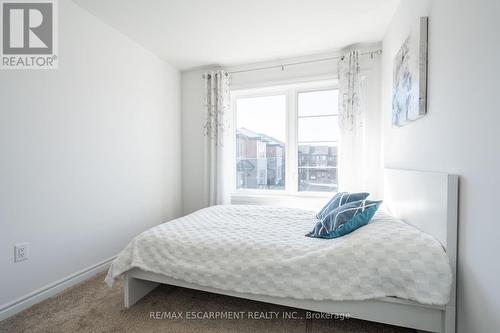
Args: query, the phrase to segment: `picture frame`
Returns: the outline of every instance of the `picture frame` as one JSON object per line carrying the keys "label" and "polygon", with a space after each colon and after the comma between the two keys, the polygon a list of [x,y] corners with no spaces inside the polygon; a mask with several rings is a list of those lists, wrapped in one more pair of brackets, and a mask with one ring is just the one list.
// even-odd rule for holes
{"label": "picture frame", "polygon": [[421,17],[417,28],[412,30],[408,37],[406,38],[398,52],[394,58],[393,69],[393,89],[392,112],[392,123],[394,127],[399,127],[423,117],[427,114],[427,96],[428,62],[428,17]]}

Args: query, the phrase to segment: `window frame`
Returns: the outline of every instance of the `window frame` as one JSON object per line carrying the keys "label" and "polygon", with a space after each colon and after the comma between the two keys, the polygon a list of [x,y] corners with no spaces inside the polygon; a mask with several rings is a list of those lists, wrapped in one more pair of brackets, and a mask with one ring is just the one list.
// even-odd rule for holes
{"label": "window frame", "polygon": [[[334,192],[299,191],[298,176],[298,99],[299,93],[316,91],[333,90],[339,90],[338,79],[327,78],[310,81],[276,85],[272,85],[242,89],[235,89],[231,90],[230,109],[232,121],[231,132],[231,176],[231,197],[238,197],[252,196],[269,197],[286,196],[297,197],[307,197],[318,198],[331,197]],[[236,140],[237,111],[236,106],[237,99],[242,98],[250,98],[271,96],[286,95],[286,109],[285,171],[285,190],[257,189],[237,189],[236,178],[237,173],[236,156],[237,147]]]}

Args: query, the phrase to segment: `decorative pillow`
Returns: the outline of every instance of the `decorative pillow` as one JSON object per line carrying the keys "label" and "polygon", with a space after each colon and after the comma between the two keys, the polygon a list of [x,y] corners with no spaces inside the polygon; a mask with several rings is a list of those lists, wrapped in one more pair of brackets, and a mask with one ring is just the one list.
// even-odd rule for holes
{"label": "decorative pillow", "polygon": [[343,236],[367,224],[372,218],[382,202],[382,201],[359,200],[345,204],[331,211],[326,217],[319,221],[317,223],[313,230],[305,235],[310,237],[331,239]]}
{"label": "decorative pillow", "polygon": [[369,195],[369,193],[362,192],[358,193],[338,192],[320,211],[320,212],[316,214],[316,218],[320,220],[327,216],[330,212],[339,207],[350,202],[358,201],[361,200],[365,200]]}

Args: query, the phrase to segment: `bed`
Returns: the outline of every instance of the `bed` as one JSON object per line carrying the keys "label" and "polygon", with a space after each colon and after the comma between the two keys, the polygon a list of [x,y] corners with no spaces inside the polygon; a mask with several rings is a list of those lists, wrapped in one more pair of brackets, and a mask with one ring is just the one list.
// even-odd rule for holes
{"label": "bed", "polygon": [[125,306],[129,307],[161,283],[316,311],[332,313],[349,313],[352,317],[436,332],[455,332],[455,296],[457,201],[458,178],[447,174],[388,169],[385,172],[385,199],[390,212],[379,211],[369,224],[343,237],[331,240],[310,238],[303,236],[315,225],[314,211],[280,207],[239,205],[210,207],[150,229],[134,238],[120,254],[110,267],[106,281],[110,285],[116,277],[125,274]]}

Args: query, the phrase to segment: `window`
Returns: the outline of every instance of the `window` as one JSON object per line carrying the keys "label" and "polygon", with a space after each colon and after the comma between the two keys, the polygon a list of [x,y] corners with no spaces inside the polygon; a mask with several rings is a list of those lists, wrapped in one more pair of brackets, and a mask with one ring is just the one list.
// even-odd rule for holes
{"label": "window", "polygon": [[298,102],[298,191],[331,192],[337,190],[337,159],[339,130],[338,127],[338,90],[334,89],[327,90],[299,92],[297,96]]}
{"label": "window", "polygon": [[233,113],[235,118],[235,159],[234,163],[235,177],[235,191],[243,191],[263,193],[277,192],[291,194],[305,194],[337,192],[337,168],[338,160],[337,156],[339,136],[338,121],[338,91],[334,80],[311,83],[232,92]]}
{"label": "window", "polygon": [[285,160],[286,120],[287,107],[285,94],[257,97],[244,97],[236,99],[236,189],[263,189],[284,190],[286,182],[285,177]]}

